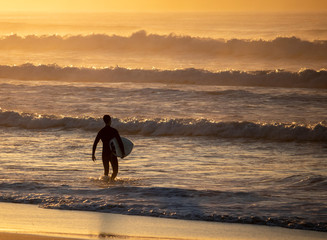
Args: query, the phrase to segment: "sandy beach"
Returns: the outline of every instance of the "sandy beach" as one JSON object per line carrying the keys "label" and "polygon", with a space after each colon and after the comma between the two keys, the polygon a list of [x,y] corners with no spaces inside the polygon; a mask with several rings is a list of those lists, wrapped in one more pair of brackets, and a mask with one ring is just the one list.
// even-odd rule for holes
{"label": "sandy beach", "polygon": [[311,240],[326,239],[327,233],[323,232],[296,230],[277,227],[260,226],[245,224],[239,224],[217,223],[198,221],[190,221],[137,216],[131,216],[116,214],[88,212],[86,211],[74,211],[43,209],[35,205],[7,203],[0,203],[0,216],[1,221],[0,234],[0,240],[17,239],[15,240],[24,239],[46,240],[55,239],[101,239],[105,238],[116,239],[224,239],[228,240],[251,239],[264,239]]}

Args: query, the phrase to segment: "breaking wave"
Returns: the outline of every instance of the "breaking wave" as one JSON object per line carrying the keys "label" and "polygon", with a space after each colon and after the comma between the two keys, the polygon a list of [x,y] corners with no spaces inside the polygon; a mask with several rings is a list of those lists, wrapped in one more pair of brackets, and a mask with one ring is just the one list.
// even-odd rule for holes
{"label": "breaking wave", "polygon": [[[222,138],[241,138],[260,139],[280,141],[302,141],[327,142],[327,124],[325,121],[311,125],[280,123],[261,123],[242,121],[244,122],[229,121],[231,122],[215,122],[203,119],[199,120],[193,119],[155,119],[149,120],[127,119],[127,120],[113,119],[113,126],[123,133],[132,135],[155,136],[194,136],[192,137],[202,136]],[[14,127],[26,129],[49,129],[54,128],[65,129],[81,129],[87,131],[98,131],[103,125],[102,119],[88,118],[82,118],[64,117],[22,113],[0,110],[0,126],[5,127]]]}
{"label": "breaking wave", "polygon": [[14,49],[34,51],[60,50],[65,51],[102,51],[126,53],[141,53],[165,55],[178,55],[182,54],[203,56],[208,57],[250,57],[270,59],[278,59],[282,58],[291,59],[304,59],[327,60],[327,41],[321,40],[311,41],[307,41],[294,37],[279,37],[273,40],[255,40],[233,39],[229,40],[186,36],[180,36],[173,34],[167,35],[149,34],[143,30],[134,33],[127,37],[123,36],[99,34],[66,36],[54,35],[44,35],[40,36],[34,35],[21,36],[14,34],[0,38],[0,49]]}
{"label": "breaking wave", "polygon": [[153,83],[178,84],[218,85],[233,86],[250,86],[273,87],[283,87],[322,88],[327,88],[327,70],[322,70],[318,71],[310,69],[304,69],[297,72],[292,72],[280,70],[244,71],[221,71],[215,72],[202,69],[196,69],[192,68],[172,70],[144,69],[132,69],[116,67],[114,68],[104,68],[96,69],[94,68],[62,67],[55,64],[47,65],[35,65],[29,63],[17,66],[0,65],[0,78],[7,78],[25,80],[43,80],[66,81],[80,81],[103,82],[149,82]]}

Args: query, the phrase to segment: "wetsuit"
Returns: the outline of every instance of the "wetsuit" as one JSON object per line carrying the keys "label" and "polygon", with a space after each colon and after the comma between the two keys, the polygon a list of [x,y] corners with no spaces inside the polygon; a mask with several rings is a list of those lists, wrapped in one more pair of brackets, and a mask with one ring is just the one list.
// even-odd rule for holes
{"label": "wetsuit", "polygon": [[120,136],[117,130],[107,125],[99,131],[93,145],[93,156],[95,153],[95,151],[100,138],[103,143],[102,158],[104,169],[104,175],[108,176],[109,172],[109,162],[110,162],[113,169],[113,173],[111,177],[111,180],[115,178],[118,172],[118,161],[117,157],[113,154],[110,148],[109,143],[111,139],[116,138],[120,147],[123,151],[122,152],[124,156],[124,149],[122,141]]}

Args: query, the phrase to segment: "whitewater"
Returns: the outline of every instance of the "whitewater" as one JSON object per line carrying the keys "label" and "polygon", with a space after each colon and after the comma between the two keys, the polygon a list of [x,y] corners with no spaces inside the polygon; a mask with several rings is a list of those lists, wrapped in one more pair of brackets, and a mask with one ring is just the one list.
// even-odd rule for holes
{"label": "whitewater", "polygon": [[[0,16],[0,41],[0,201],[33,204],[45,208],[103,212],[193,220],[257,224],[322,231],[327,231],[327,74],[326,70],[327,34],[326,15],[295,15],[291,17],[282,14],[260,15],[255,17],[249,14],[168,14],[104,13],[94,18],[93,14],[61,15],[60,20],[54,20],[55,16],[21,14],[19,18],[12,12]],[[130,156],[119,161],[118,180],[110,183],[99,180],[102,174],[101,147],[97,150],[97,162],[93,163],[91,157],[93,141],[97,133],[104,125],[102,119],[104,113],[113,116],[113,127],[117,128],[121,135],[132,140],[136,146]]]}

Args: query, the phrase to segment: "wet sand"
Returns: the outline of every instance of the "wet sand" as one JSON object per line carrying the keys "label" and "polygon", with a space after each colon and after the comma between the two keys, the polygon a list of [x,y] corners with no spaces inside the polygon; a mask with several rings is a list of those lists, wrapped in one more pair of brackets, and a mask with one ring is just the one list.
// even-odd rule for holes
{"label": "wet sand", "polygon": [[82,211],[76,211],[45,209],[40,208],[36,205],[5,203],[0,203],[0,240],[22,239],[27,240],[85,239],[102,239],[107,238],[120,240],[123,239],[133,239],[137,240],[148,239],[217,239],[226,240],[257,239],[263,240],[267,239],[290,240],[321,240],[327,238],[327,233],[311,231],[288,229],[284,228],[243,224],[223,223],[196,221],[190,221],[171,219],[103,213]]}

